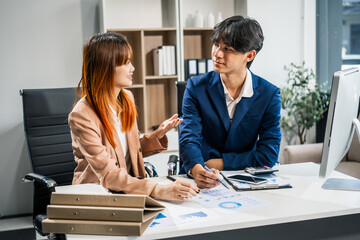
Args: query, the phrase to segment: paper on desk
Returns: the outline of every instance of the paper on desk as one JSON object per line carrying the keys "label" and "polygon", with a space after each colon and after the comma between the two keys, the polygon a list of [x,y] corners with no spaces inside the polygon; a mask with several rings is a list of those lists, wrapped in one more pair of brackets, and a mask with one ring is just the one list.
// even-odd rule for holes
{"label": "paper on desk", "polygon": [[172,228],[177,228],[184,225],[196,225],[196,223],[204,222],[209,221],[213,221],[219,219],[220,217],[216,212],[209,210],[211,209],[206,209],[202,207],[197,204],[192,203],[188,204],[189,202],[180,203],[176,204],[177,203],[161,202],[166,206],[165,210],[158,215],[146,231],[146,233],[155,232],[162,230],[168,230]]}
{"label": "paper on desk", "polygon": [[212,189],[201,190],[202,194],[198,194],[195,198],[189,201],[193,201],[199,203],[200,205],[208,207],[222,212],[223,213],[230,213],[236,211],[240,211],[252,208],[261,207],[270,204],[270,202],[257,198],[247,194],[226,189],[220,185]]}

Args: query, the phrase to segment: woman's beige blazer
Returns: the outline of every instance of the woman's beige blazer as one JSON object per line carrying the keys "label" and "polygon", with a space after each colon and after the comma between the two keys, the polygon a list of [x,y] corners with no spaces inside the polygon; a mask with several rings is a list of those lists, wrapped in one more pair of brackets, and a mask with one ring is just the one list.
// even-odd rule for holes
{"label": "woman's beige blazer", "polygon": [[[146,135],[139,140],[139,133],[136,121],[130,132],[126,133],[130,157],[132,166],[131,165],[132,176],[128,174],[124,155],[119,138],[116,133],[114,138],[116,145],[114,149],[108,140],[103,126],[100,120],[85,98],[81,98],[69,115],[68,121],[71,130],[72,146],[74,155],[77,166],[74,171],[73,184],[92,183],[99,183],[105,188],[116,191],[122,191],[126,193],[141,194],[150,195],[157,184],[147,179],[139,179],[136,177],[145,177],[145,172],[143,160],[143,156],[148,156],[162,151],[167,149],[167,137],[158,140],[155,134]],[[125,90],[132,100],[134,99],[131,91]]]}

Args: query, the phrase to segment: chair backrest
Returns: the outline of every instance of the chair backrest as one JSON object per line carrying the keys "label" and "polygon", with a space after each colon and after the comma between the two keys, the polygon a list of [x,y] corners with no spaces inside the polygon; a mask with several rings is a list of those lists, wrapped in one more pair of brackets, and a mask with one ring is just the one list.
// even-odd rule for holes
{"label": "chair backrest", "polygon": [[59,88],[55,89],[25,89],[20,91],[23,101],[23,106],[24,128],[27,141],[30,158],[34,173],[40,174],[54,179],[58,185],[70,185],[72,182],[74,168],[76,167],[73,154],[71,141],[70,129],[68,125],[68,115],[71,111],[76,98],[76,88]]}
{"label": "chair backrest", "polygon": [[177,110],[179,117],[182,117],[182,105],[184,92],[186,88],[187,81],[178,81],[176,82],[177,90]]}
{"label": "chair backrest", "polygon": [[[177,106],[178,116],[181,118],[183,114],[182,112],[182,108],[183,98],[187,83],[187,81],[178,81],[176,82],[177,90]],[[183,163],[183,161],[180,152],[180,146],[179,149],[179,167],[180,173],[184,173],[181,170]]]}

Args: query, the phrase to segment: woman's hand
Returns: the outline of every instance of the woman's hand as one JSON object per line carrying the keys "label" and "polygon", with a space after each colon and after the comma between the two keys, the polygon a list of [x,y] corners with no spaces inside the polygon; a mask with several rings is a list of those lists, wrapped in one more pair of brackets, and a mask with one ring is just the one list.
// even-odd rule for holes
{"label": "woman's hand", "polygon": [[173,183],[165,185],[157,184],[150,196],[161,200],[177,200],[186,201],[190,198],[196,195],[199,191],[199,189],[195,186],[187,182],[181,180],[177,180]]}
{"label": "woman's hand", "polygon": [[160,124],[159,128],[155,131],[158,139],[159,139],[163,138],[168,131],[173,128],[178,126],[182,121],[182,119],[178,118],[178,114],[174,114],[172,117],[166,120],[162,123]]}

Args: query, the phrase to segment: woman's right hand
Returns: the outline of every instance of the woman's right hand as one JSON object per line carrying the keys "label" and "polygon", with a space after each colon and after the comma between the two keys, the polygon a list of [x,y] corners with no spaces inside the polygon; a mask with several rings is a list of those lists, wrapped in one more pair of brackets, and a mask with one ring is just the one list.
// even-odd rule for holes
{"label": "woman's right hand", "polygon": [[162,200],[177,200],[186,201],[190,198],[196,195],[199,191],[199,189],[195,186],[187,182],[180,180],[176,180],[176,181],[170,184],[165,185],[157,184],[156,186],[150,195],[152,197]]}

